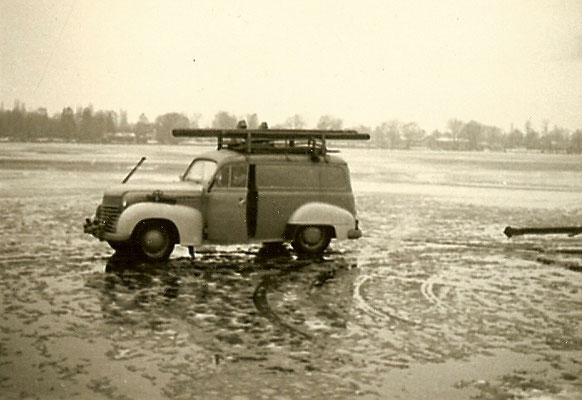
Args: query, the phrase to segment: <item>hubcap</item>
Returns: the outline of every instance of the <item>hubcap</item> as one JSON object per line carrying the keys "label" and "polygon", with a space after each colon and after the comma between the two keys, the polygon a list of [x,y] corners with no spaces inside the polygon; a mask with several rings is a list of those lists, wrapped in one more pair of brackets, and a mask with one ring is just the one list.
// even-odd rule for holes
{"label": "hubcap", "polygon": [[304,242],[310,245],[313,245],[318,243],[322,238],[323,233],[322,232],[320,228],[314,227],[309,227],[305,229],[304,228],[303,235]]}
{"label": "hubcap", "polygon": [[166,235],[162,232],[158,230],[150,230],[145,232],[142,239],[142,243],[143,249],[149,253],[155,253],[163,250],[166,245],[168,241]]}

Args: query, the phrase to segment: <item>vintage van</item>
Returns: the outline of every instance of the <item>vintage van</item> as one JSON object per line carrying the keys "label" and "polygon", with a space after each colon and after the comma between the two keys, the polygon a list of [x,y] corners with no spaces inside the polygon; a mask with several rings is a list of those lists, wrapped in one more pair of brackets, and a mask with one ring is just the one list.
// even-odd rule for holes
{"label": "vintage van", "polygon": [[269,129],[249,130],[244,129],[218,130],[175,130],[174,135],[180,137],[217,137],[218,149],[200,155],[193,160],[177,182],[162,186],[146,187],[123,183],[107,189],[94,217],[86,220],[84,230],[102,241],[106,241],[115,249],[128,248],[135,257],[150,260],[163,260],[168,258],[177,244],[188,247],[193,256],[195,247],[205,244],[261,243],[290,242],[298,253],[319,254],[327,248],[331,239],[355,239],[360,237],[348,166],[340,157],[329,154],[325,146],[328,139],[365,140],[370,136],[352,131],[274,130]]}

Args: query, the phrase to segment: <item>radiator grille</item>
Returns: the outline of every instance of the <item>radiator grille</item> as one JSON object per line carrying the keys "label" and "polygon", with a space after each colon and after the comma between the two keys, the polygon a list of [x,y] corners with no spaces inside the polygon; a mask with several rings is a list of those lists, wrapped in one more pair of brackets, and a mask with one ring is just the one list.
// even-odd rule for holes
{"label": "radiator grille", "polygon": [[115,233],[117,221],[121,212],[121,208],[118,206],[100,205],[97,211],[97,216],[98,220],[102,221],[105,231],[111,233]]}

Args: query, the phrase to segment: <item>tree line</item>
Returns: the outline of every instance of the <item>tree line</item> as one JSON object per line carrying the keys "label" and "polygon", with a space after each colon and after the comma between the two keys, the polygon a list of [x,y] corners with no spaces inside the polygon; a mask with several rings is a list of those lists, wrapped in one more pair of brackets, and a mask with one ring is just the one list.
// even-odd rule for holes
{"label": "tree line", "polygon": [[[144,113],[133,123],[128,122],[127,111],[95,110],[91,106],[72,108],[67,106],[59,113],[49,116],[46,108],[40,108],[29,112],[24,104],[16,100],[12,109],[0,108],[0,140],[27,141],[52,141],[96,143],[119,142],[141,143],[154,142],[167,144],[176,142],[170,132],[175,128],[200,128],[201,113],[194,113],[189,116],[183,113],[171,112],[160,115],[151,122]],[[519,149],[566,153],[582,153],[582,129],[571,131],[544,121],[539,129],[535,129],[530,121],[526,121],[522,129],[512,127],[507,131],[475,121],[464,122],[457,119],[451,119],[447,123],[444,133],[437,130],[428,133],[415,122],[387,121],[375,127],[361,125],[348,128],[371,134],[370,146],[391,149],[407,149],[415,147],[426,147],[439,150],[461,150],[472,151],[487,150],[500,151]],[[239,116],[225,111],[218,111],[210,124],[211,128],[225,129],[232,128],[242,119],[246,120],[248,128],[257,128],[261,121],[256,113]],[[343,119],[331,115],[322,115],[314,128],[321,129],[344,129]],[[277,128],[307,129],[307,123],[301,115],[296,114],[270,127]]]}

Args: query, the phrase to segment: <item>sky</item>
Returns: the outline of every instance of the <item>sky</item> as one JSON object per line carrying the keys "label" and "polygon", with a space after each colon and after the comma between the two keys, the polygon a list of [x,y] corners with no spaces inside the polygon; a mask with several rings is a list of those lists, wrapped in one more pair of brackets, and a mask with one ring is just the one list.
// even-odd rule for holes
{"label": "sky", "polygon": [[131,122],[144,112],[151,121],[163,113],[177,111],[187,115],[202,114],[202,124],[209,123],[217,111],[227,111],[241,117],[253,113],[273,125],[300,113],[312,127],[324,113],[342,118],[346,127],[360,124],[373,127],[389,119],[417,123],[426,130],[445,129],[448,119],[473,120],[508,130],[512,124],[521,130],[528,119],[538,128],[544,120],[571,130],[582,128],[582,0],[455,0],[311,1],[79,0],[0,0],[0,101],[9,109],[17,98],[30,110],[45,106],[51,115],[65,108],[91,105],[97,110],[127,110]]}

